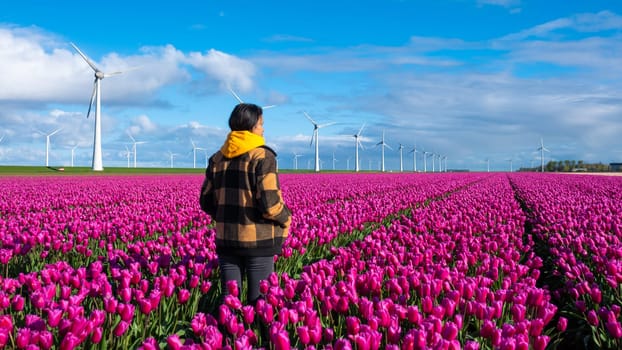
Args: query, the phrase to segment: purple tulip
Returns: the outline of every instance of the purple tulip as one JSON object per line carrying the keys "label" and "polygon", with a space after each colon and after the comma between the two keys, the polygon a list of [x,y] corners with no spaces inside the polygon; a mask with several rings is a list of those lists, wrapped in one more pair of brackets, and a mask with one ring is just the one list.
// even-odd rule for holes
{"label": "purple tulip", "polygon": [[564,317],[560,317],[558,320],[557,325],[556,327],[558,331],[563,332],[566,330],[568,323],[568,319]]}
{"label": "purple tulip", "polygon": [[599,324],[599,320],[598,316],[594,310],[589,310],[587,314],[587,320],[590,325],[594,326],[598,326]]}
{"label": "purple tulip", "polygon": [[618,339],[622,338],[622,327],[620,323],[620,322],[613,320],[615,321],[609,321],[605,323],[606,328],[609,333],[613,338]]}

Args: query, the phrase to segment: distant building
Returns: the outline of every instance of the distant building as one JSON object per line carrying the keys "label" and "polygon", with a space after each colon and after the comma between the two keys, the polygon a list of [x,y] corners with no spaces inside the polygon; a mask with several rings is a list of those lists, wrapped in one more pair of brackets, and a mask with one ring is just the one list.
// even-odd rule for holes
{"label": "distant building", "polygon": [[622,163],[611,163],[609,164],[610,168],[610,171],[615,172],[621,172],[622,170]]}

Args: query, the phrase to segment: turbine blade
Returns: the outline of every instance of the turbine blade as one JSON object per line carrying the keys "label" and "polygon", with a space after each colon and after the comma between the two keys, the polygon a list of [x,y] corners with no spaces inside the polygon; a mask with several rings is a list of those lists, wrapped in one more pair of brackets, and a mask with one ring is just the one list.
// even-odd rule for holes
{"label": "turbine blade", "polygon": [[89,117],[92,106],[96,96],[97,88],[97,78],[96,78],[93,85],[93,90],[90,101],[89,106],[87,113],[87,118]]}
{"label": "turbine blade", "polygon": [[263,106],[262,109],[268,109],[276,107],[276,105],[266,105],[268,106]]}
{"label": "turbine blade", "polygon": [[92,60],[91,60],[74,44],[70,42],[70,43],[79,54],[89,65],[93,70],[97,72],[100,71],[97,67]]}
{"label": "turbine blade", "polygon": [[318,128],[321,128],[336,124],[336,122],[329,122],[331,123],[321,124],[323,125],[318,125]]}
{"label": "turbine blade", "polygon": [[306,111],[303,111],[303,112],[307,119],[309,119],[314,126],[318,127],[318,124],[308,115]]}
{"label": "turbine blade", "polygon": [[227,88],[232,95],[240,102],[238,103],[244,103],[240,97],[229,87],[227,87]]}
{"label": "turbine blade", "polygon": [[136,141],[133,137],[129,131],[126,132],[133,142],[135,143]]}
{"label": "turbine blade", "polygon": [[385,146],[391,150],[393,150],[393,148],[392,148],[387,144],[385,142],[384,146]]}
{"label": "turbine blade", "polygon": [[54,131],[47,136],[51,136],[57,133],[63,129],[62,127],[60,128],[59,128]]}
{"label": "turbine blade", "polygon": [[363,124],[360,129],[358,133],[357,132],[357,136],[361,136],[361,134],[363,130],[364,126],[365,128],[366,123],[363,123]]}

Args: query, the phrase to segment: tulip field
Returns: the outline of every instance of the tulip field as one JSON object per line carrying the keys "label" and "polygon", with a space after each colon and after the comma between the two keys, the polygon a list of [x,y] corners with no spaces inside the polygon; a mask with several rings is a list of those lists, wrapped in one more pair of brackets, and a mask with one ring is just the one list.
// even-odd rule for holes
{"label": "tulip field", "polygon": [[276,272],[259,285],[264,297],[252,306],[244,301],[245,286],[229,284],[222,304],[213,222],[198,206],[202,174],[147,175],[0,176],[0,348],[13,349],[505,349],[622,349],[622,177],[531,173],[325,173],[319,174],[280,174],[284,200],[293,213],[291,229],[281,255],[275,257]]}

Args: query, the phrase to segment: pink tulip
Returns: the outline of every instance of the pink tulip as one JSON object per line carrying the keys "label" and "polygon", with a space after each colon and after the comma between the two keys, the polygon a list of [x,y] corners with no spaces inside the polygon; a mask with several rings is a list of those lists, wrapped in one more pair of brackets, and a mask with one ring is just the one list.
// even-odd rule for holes
{"label": "pink tulip", "polygon": [[169,347],[174,350],[178,350],[182,349],[183,345],[184,345],[183,342],[177,334],[173,334],[173,335],[168,336],[166,340]]}
{"label": "pink tulip", "polygon": [[297,334],[300,341],[303,345],[308,345],[310,341],[310,337],[307,326],[300,326],[296,328],[296,330]]}
{"label": "pink tulip", "polygon": [[76,348],[80,343],[80,339],[78,337],[71,333],[67,333],[63,338],[61,341],[60,348],[62,350],[72,350]]}
{"label": "pink tulip", "polygon": [[449,321],[445,323],[441,332],[442,335],[445,340],[454,340],[457,336],[459,331],[455,323]]}
{"label": "pink tulip", "polygon": [[255,310],[253,306],[249,305],[246,305],[241,307],[243,319],[246,324],[251,324],[254,322],[255,316]]}
{"label": "pink tulip", "polygon": [[287,350],[291,349],[289,336],[287,332],[285,331],[279,331],[273,334],[272,334],[270,338],[275,350]]}
{"label": "pink tulip", "polygon": [[18,348],[26,348],[30,343],[31,333],[32,333],[30,329],[28,328],[19,328],[17,332],[16,341]]}
{"label": "pink tulip", "polygon": [[11,307],[12,305],[13,310],[18,311],[22,311],[24,307],[25,301],[25,300],[20,294],[14,296],[11,302]]}
{"label": "pink tulip", "polygon": [[213,349],[218,349],[222,348],[223,342],[223,336],[216,326],[212,325],[208,325],[205,330],[204,343],[208,345]]}
{"label": "pink tulip", "polygon": [[41,333],[40,331],[38,343],[41,348],[46,350],[52,348],[54,339],[53,340],[53,335],[51,332],[47,331],[42,331]]}
{"label": "pink tulip", "polygon": [[160,348],[157,342],[154,337],[150,337],[146,339],[145,340],[139,348],[139,350],[160,350]]}
{"label": "pink tulip", "polygon": [[239,310],[242,306],[242,304],[238,297],[233,295],[234,294],[226,294],[224,298],[224,303],[230,308],[235,310]]}
{"label": "pink tulip", "polygon": [[96,327],[93,331],[91,335],[91,340],[94,344],[98,344],[101,342],[103,335],[103,328],[101,327]]}
{"label": "pink tulip", "polygon": [[551,339],[547,336],[545,335],[541,335],[537,337],[536,338],[533,345],[534,350],[544,350],[548,344],[550,340]]}
{"label": "pink tulip", "polygon": [[1,328],[0,329],[0,348],[3,348],[7,343],[9,339],[9,332],[7,329]]}
{"label": "pink tulip", "polygon": [[564,317],[560,317],[558,320],[557,325],[556,327],[558,331],[563,332],[566,330],[568,323],[568,319]]}
{"label": "pink tulip", "polygon": [[359,333],[360,331],[360,325],[361,323],[359,318],[354,316],[350,316],[346,317],[346,325],[347,333],[350,335],[355,335]]}
{"label": "pink tulip", "polygon": [[239,287],[236,280],[230,280],[226,282],[226,286],[227,292],[228,294],[233,296],[234,297],[239,297]]}
{"label": "pink tulip", "polygon": [[180,289],[177,294],[177,299],[178,303],[183,305],[184,304],[189,300],[191,294],[190,293],[187,289]]}
{"label": "pink tulip", "polygon": [[116,326],[113,331],[113,334],[117,337],[119,337],[123,335],[128,329],[130,325],[130,323],[126,321],[122,320],[116,325]]}

